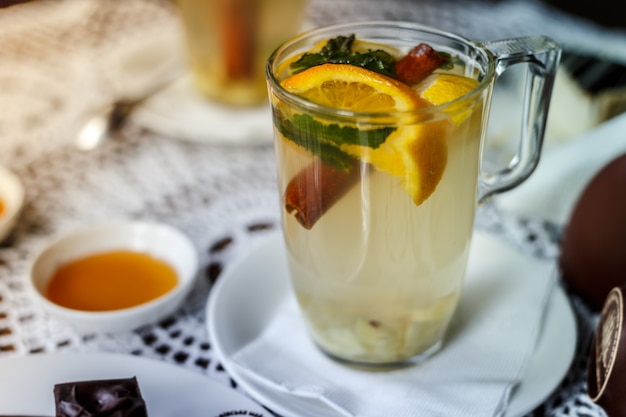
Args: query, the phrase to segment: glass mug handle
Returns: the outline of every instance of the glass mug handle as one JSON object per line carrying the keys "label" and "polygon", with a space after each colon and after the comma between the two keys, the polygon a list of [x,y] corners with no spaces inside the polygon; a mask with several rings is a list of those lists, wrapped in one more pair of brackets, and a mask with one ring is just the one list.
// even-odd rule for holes
{"label": "glass mug handle", "polygon": [[514,65],[522,63],[528,64],[528,72],[526,80],[524,96],[520,143],[517,153],[506,168],[494,173],[481,172],[478,196],[479,204],[494,194],[512,189],[528,178],[537,166],[540,156],[552,90],[561,54],[560,46],[550,38],[543,36],[530,36],[497,41],[479,43],[480,46],[492,54],[496,63],[496,80],[506,70]]}

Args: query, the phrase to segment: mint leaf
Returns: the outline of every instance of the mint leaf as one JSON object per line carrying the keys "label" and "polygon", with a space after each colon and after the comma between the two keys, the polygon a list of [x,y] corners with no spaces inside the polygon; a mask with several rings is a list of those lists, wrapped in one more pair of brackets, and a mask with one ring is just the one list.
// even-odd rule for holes
{"label": "mint leaf", "polygon": [[360,130],[356,128],[347,126],[341,126],[337,124],[324,124],[316,120],[312,116],[305,114],[298,114],[293,116],[291,123],[303,130],[310,132],[315,132],[316,136],[339,147],[344,144],[350,144],[366,146],[377,149],[396,128],[389,127],[369,130]]}
{"label": "mint leaf", "polygon": [[274,125],[284,137],[298,145],[308,150],[320,158],[323,163],[346,172],[353,166],[353,158],[335,146],[318,139],[317,132],[314,128],[309,129],[306,125],[302,126],[292,122],[292,121],[283,117],[277,112],[273,111]]}
{"label": "mint leaf", "polygon": [[391,128],[385,128],[369,130],[360,130],[352,127],[335,124],[323,124],[309,115],[302,114],[294,115],[292,119],[285,118],[274,110],[274,124],[283,136],[316,155],[325,163],[341,170],[347,171],[352,167],[354,158],[339,149],[342,144],[352,144],[378,148],[395,129]]}
{"label": "mint leaf", "polygon": [[453,56],[449,53],[442,51],[437,51],[438,54],[442,57],[443,57],[446,62],[446,63],[441,66],[440,68],[444,70],[451,70],[453,69],[455,65],[463,65],[464,63],[460,58],[458,55]]}
{"label": "mint leaf", "polygon": [[353,51],[352,49],[355,39],[355,34],[348,36],[341,36],[328,40],[319,53],[305,53],[295,62],[290,65],[293,74],[303,71],[314,66],[321,65],[327,63],[356,65],[390,77],[395,78],[395,67],[396,59],[390,54],[383,50],[372,50],[362,53]]}

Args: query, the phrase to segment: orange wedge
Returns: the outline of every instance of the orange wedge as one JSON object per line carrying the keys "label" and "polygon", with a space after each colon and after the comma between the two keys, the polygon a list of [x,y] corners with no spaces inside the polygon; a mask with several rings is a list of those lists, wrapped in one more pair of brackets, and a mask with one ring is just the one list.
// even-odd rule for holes
{"label": "orange wedge", "polygon": [[[433,105],[440,105],[452,101],[469,93],[479,85],[478,81],[464,76],[452,74],[439,74],[435,73],[425,78],[418,86],[417,90],[421,97]],[[454,114],[451,118],[456,125],[460,125],[467,117],[471,113],[471,109],[464,102],[458,106],[453,106],[446,110]]]}

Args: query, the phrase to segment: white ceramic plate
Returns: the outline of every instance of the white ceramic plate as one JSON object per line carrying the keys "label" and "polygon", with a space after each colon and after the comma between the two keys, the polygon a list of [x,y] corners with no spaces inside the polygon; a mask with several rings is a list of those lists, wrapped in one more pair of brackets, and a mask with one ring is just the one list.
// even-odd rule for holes
{"label": "white ceramic plate", "polygon": [[[292,396],[276,391],[238,371],[237,366],[231,366],[230,358],[241,348],[257,337],[271,320],[282,299],[288,296],[290,290],[284,248],[280,234],[276,234],[269,238],[225,272],[211,292],[207,305],[207,324],[213,347],[227,371],[252,397],[284,417],[340,417],[337,412],[316,400]],[[542,335],[525,378],[513,394],[505,417],[520,417],[535,408],[556,388],[569,368],[574,355],[577,336],[575,318],[569,302],[559,287],[554,293],[548,309]],[[524,278],[524,263],[529,261],[520,254],[519,259],[512,259],[510,272]]]}
{"label": "white ceramic plate", "polygon": [[264,408],[234,390],[204,376],[166,362],[129,355],[106,353],[67,353],[63,354],[34,355],[0,360],[0,414],[11,414],[55,416],[53,388],[56,383],[84,380],[124,378],[136,376],[150,417],[171,417],[175,416],[196,417],[239,416],[271,416]]}

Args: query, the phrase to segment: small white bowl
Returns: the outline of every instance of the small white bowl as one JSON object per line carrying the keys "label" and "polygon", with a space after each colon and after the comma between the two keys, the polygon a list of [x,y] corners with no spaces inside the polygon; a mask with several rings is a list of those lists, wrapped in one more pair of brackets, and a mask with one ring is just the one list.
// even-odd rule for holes
{"label": "small white bowl", "polygon": [[[198,271],[198,256],[195,246],[183,233],[170,226],[163,224],[130,221],[110,223],[85,227],[55,240],[44,248],[36,257],[31,267],[29,283],[35,298],[50,315],[68,324],[80,333],[111,333],[129,331],[154,322],[174,312],[180,305],[192,288]],[[45,295],[45,290],[49,281],[60,266],[66,263],[92,254],[112,251],[127,250],[144,253],[166,262],[174,269],[178,277],[178,283],[173,289],[158,298],[134,307],[108,311],[84,311],[61,306],[49,300]]]}
{"label": "small white bowl", "polygon": [[23,206],[25,195],[24,189],[22,183],[16,175],[4,167],[0,166],[0,199],[3,203],[4,209],[0,216],[0,242],[4,241],[8,236],[16,222]]}

